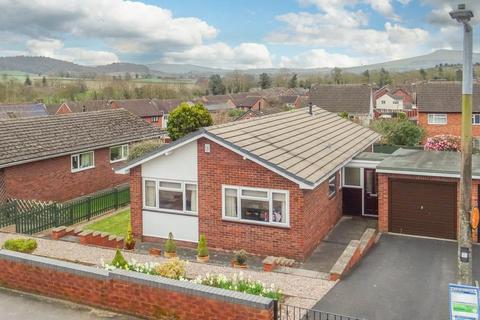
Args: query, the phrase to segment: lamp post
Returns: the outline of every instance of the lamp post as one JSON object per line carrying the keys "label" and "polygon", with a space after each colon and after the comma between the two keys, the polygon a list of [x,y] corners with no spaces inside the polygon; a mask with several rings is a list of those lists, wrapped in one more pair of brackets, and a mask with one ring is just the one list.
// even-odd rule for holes
{"label": "lamp post", "polygon": [[464,32],[463,47],[463,70],[462,93],[462,113],[461,122],[462,126],[461,139],[460,201],[458,239],[458,267],[457,280],[459,284],[472,285],[472,259],[471,255],[472,243],[472,233],[470,225],[470,219],[472,208],[471,202],[472,188],[472,102],[473,80],[472,53],[473,32],[472,27],[469,22],[473,16],[473,12],[466,9],[465,4],[460,4],[457,9],[449,13],[451,17],[463,25]]}

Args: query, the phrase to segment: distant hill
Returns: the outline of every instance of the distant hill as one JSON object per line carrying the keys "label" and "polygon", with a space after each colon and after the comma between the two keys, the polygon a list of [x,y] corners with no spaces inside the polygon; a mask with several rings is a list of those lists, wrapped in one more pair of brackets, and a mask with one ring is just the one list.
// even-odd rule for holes
{"label": "distant hill", "polygon": [[85,66],[66,61],[46,57],[30,56],[15,56],[13,57],[0,57],[0,71],[5,71],[14,70],[28,73],[45,75],[52,74],[66,73],[79,74],[105,74],[132,73],[145,74],[150,73],[149,68],[143,65],[128,63],[115,63],[99,66]]}

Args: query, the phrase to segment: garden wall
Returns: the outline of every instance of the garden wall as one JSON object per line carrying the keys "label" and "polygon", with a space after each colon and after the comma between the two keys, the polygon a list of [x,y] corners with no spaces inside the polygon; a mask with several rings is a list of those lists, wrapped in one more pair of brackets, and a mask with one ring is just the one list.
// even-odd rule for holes
{"label": "garden wall", "polygon": [[252,319],[269,320],[273,319],[274,302],[270,299],[211,287],[128,271],[118,270],[110,271],[57,260],[4,250],[0,250],[0,286],[53,297],[149,319],[235,319],[240,320]]}

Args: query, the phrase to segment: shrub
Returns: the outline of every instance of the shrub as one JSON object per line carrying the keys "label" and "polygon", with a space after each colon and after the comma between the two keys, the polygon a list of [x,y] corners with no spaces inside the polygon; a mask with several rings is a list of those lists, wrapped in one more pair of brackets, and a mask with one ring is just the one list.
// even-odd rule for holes
{"label": "shrub", "polygon": [[168,238],[165,243],[164,248],[165,252],[170,253],[175,253],[176,251],[176,244],[173,237],[173,234],[170,232],[168,236]]}
{"label": "shrub", "polygon": [[151,140],[147,140],[137,143],[134,144],[130,147],[129,152],[128,160],[130,160],[138,158],[145,154],[146,154],[158,148],[165,143],[162,139],[153,139]]}
{"label": "shrub", "polygon": [[413,146],[418,144],[423,138],[425,134],[424,129],[411,121],[399,118],[377,120],[372,123],[371,128],[382,135],[382,143],[390,145]]}
{"label": "shrub", "polygon": [[338,115],[339,116],[342,118],[347,119],[349,119],[349,113],[347,112],[339,112]]}
{"label": "shrub", "polygon": [[135,245],[135,241],[133,237],[132,228],[130,223],[129,223],[127,231],[127,234],[125,238],[125,248],[129,249],[129,250],[133,249]]}
{"label": "shrub", "polygon": [[112,259],[111,265],[120,268],[126,268],[124,267],[128,265],[128,263],[123,256],[120,250],[118,249],[117,248],[113,261]]}
{"label": "shrub", "polygon": [[237,291],[246,293],[270,298],[276,300],[280,300],[283,298],[283,294],[281,290],[275,287],[273,284],[268,288],[264,283],[250,279],[250,278],[244,280],[243,273],[238,274],[240,275],[235,274],[230,278],[220,274],[218,275],[210,275],[208,274],[204,277],[199,276],[194,280],[192,282],[218,288]]}
{"label": "shrub", "polygon": [[2,247],[3,248],[8,250],[20,252],[25,253],[32,253],[37,247],[37,243],[35,239],[8,239],[10,240],[6,240]]}
{"label": "shrub", "polygon": [[176,140],[188,134],[197,130],[202,127],[212,126],[213,122],[212,118],[209,112],[202,104],[190,105],[187,103],[182,103],[170,113],[167,125],[167,129],[169,136],[172,140]]}
{"label": "shrub", "polygon": [[197,248],[197,256],[201,257],[205,257],[209,256],[209,253],[206,240],[205,235],[200,235],[200,237]]}
{"label": "shrub", "polygon": [[237,108],[233,109],[229,109],[227,113],[230,118],[236,119],[245,114],[245,110],[244,112],[242,109],[238,109]]}
{"label": "shrub", "polygon": [[438,151],[460,151],[461,143],[460,137],[452,135],[439,135],[432,137],[428,138],[426,143],[423,150]]}
{"label": "shrub", "polygon": [[234,251],[234,261],[240,265],[245,265],[247,260],[247,253],[245,250],[241,249],[242,250]]}
{"label": "shrub", "polygon": [[186,274],[186,270],[185,268],[186,264],[185,261],[183,261],[177,258],[173,258],[168,261],[157,266],[155,269],[156,274],[160,276],[172,279],[176,279],[177,280],[185,278]]}

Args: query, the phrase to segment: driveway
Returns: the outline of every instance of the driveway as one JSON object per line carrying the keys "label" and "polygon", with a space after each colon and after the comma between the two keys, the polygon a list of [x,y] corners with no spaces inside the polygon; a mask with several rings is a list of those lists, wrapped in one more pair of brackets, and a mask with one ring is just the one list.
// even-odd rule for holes
{"label": "driveway", "polygon": [[[379,242],[361,262],[322,299],[317,303],[314,309],[360,317],[370,320],[380,319],[384,320],[405,319],[427,320],[436,319],[448,319],[449,315],[448,304],[448,283],[456,283],[456,258],[457,246],[456,242],[391,235],[383,235]],[[474,246],[473,252],[474,262],[474,279],[480,280],[480,246]]]}
{"label": "driveway", "polygon": [[0,289],[0,320],[14,319],[33,320],[126,320],[128,319],[133,320],[137,318],[115,314],[110,312],[95,309],[57,300],[30,295],[26,295],[11,291]]}

